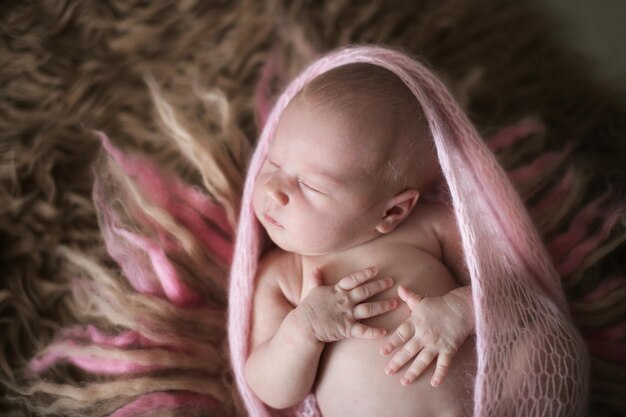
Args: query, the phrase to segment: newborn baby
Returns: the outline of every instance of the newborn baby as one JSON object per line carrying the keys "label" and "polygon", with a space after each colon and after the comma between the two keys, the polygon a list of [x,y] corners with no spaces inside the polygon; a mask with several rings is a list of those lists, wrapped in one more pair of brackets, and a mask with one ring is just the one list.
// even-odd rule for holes
{"label": "newborn baby", "polygon": [[249,356],[245,371],[248,384],[267,405],[281,409],[297,404],[313,389],[323,416],[470,416],[474,369],[473,320],[470,291],[467,285],[467,275],[453,213],[448,205],[422,198],[436,187],[440,172],[432,141],[418,102],[398,77],[385,69],[369,64],[349,64],[324,73],[302,89],[283,112],[260,174],[256,180],[253,199],[255,214],[276,247],[265,254],[257,271]]}

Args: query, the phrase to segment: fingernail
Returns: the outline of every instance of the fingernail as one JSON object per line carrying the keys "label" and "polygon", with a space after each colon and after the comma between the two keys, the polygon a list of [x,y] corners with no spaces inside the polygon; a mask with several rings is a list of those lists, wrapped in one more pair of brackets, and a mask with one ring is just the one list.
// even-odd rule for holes
{"label": "fingernail", "polygon": [[407,386],[409,383],[408,379],[404,378],[401,380],[401,384],[405,386]]}
{"label": "fingernail", "polygon": [[439,385],[439,381],[431,381],[431,386],[434,387],[438,386]]}
{"label": "fingernail", "polygon": [[386,368],[385,371],[385,372],[387,375],[391,375],[392,374],[392,370],[390,368]]}

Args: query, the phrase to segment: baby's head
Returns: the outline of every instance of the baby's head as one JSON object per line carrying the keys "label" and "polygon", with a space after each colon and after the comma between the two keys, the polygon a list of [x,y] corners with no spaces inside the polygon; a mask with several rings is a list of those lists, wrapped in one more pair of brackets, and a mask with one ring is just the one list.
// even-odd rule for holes
{"label": "baby's head", "polygon": [[384,68],[369,64],[349,64],[329,71],[314,79],[301,90],[282,113],[265,161],[256,181],[253,200],[256,215],[274,242],[284,250],[311,255],[335,252],[352,247],[393,230],[412,210],[421,192],[430,186],[439,175],[439,166],[427,125],[417,99],[397,76]]}

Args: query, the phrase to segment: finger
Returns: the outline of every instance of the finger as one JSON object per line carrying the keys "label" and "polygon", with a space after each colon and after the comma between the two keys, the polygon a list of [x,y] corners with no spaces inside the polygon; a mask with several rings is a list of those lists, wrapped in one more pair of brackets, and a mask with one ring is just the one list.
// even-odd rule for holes
{"label": "finger", "polygon": [[362,270],[343,278],[336,284],[338,288],[345,290],[351,290],[353,289],[377,275],[378,271],[378,267],[373,266]]}
{"label": "finger", "polygon": [[395,354],[386,366],[385,371],[388,375],[394,374],[396,372],[401,368],[413,358],[422,350],[422,344],[417,340],[410,340],[399,350]]}
{"label": "finger", "polygon": [[355,307],[353,311],[353,315],[355,319],[360,320],[365,319],[386,313],[398,307],[399,304],[396,298],[392,298],[387,300],[373,302],[360,304]]}
{"label": "finger", "polygon": [[414,327],[407,322],[405,322],[400,325],[381,348],[381,354],[386,355],[390,353],[400,346],[404,344],[412,338],[414,334]]}
{"label": "finger", "polygon": [[420,295],[401,285],[398,285],[398,294],[402,301],[406,303],[411,311],[413,311],[415,307],[424,297]]}
{"label": "finger", "polygon": [[377,328],[368,326],[358,322],[351,327],[351,336],[356,338],[371,339],[379,338],[385,336],[386,330],[381,328]]}
{"label": "finger", "polygon": [[401,380],[401,384],[406,386],[410,384],[422,374],[428,367],[432,363],[436,356],[436,352],[429,349],[422,349],[416,358],[405,373]]}
{"label": "finger", "polygon": [[353,302],[358,303],[362,302],[386,290],[394,285],[393,279],[389,277],[386,277],[382,279],[377,279],[373,281],[365,283],[353,289],[349,292],[350,297]]}
{"label": "finger", "polygon": [[451,353],[440,353],[438,357],[437,362],[436,368],[433,376],[431,379],[431,386],[435,387],[439,385],[444,380],[447,375],[449,371],[453,356],[455,356]]}

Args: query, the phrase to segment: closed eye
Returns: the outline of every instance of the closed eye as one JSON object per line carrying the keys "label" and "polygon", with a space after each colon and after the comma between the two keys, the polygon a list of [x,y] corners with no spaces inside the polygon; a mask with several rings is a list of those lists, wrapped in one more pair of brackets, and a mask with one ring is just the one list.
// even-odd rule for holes
{"label": "closed eye", "polygon": [[306,189],[312,191],[316,193],[323,194],[325,195],[325,193],[307,184],[301,180],[298,180],[299,184]]}

